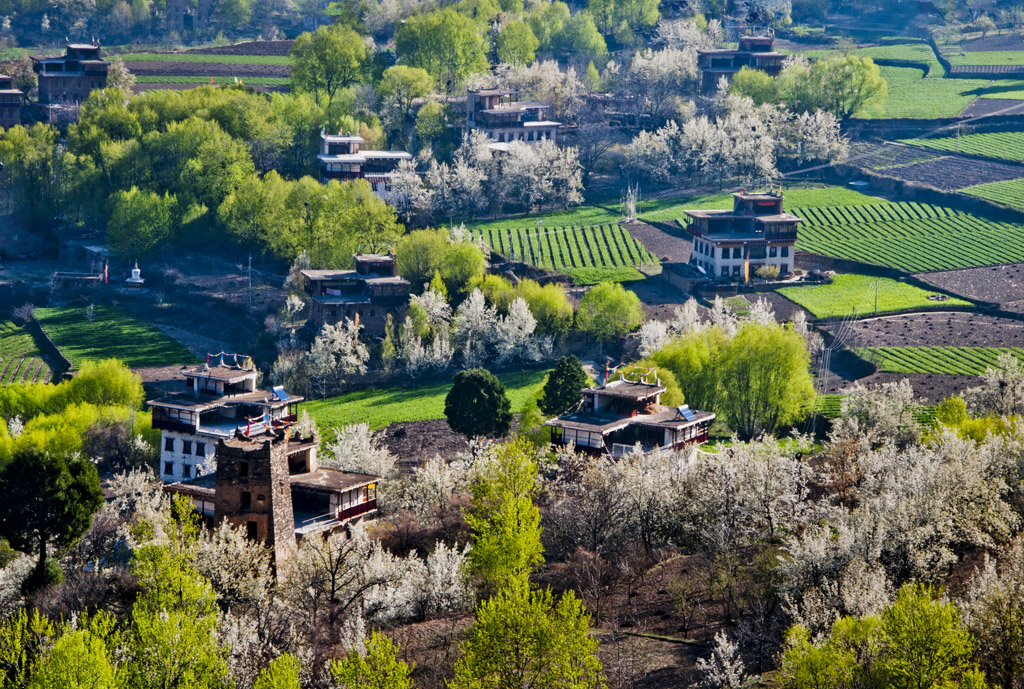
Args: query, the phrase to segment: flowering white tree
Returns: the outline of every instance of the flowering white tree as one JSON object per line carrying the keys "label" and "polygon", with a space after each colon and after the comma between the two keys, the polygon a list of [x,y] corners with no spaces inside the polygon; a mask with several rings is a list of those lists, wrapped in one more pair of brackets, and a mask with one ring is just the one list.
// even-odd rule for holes
{"label": "flowering white tree", "polygon": [[654,123],[668,119],[677,109],[676,99],[693,87],[698,74],[696,49],[667,47],[657,51],[649,49],[637,52],[634,56],[620,82],[621,89],[631,103],[636,126],[641,126],[644,116],[649,117]]}
{"label": "flowering white tree", "polygon": [[997,365],[986,369],[982,377],[983,385],[967,390],[964,396],[970,409],[976,413],[1015,416],[1024,414],[1024,368],[1016,357],[1008,353],[1002,353],[997,359]]}
{"label": "flowering white tree", "polygon": [[495,309],[487,305],[485,297],[479,289],[474,289],[468,298],[459,306],[454,321],[453,335],[456,346],[462,357],[464,365],[469,368],[477,367],[486,361],[488,349],[496,338],[498,318]]}
{"label": "flowering white tree", "polygon": [[369,350],[359,338],[360,325],[349,319],[333,324],[324,324],[306,356],[306,361],[309,372],[310,382],[316,392],[322,397],[337,389],[348,375],[366,372],[366,364],[369,358]]}
{"label": "flowering white tree", "polygon": [[389,451],[380,437],[372,432],[367,423],[357,423],[333,429],[334,440],[326,444],[325,451],[321,456],[321,463],[324,467],[347,471],[370,474],[386,478],[392,477],[396,472],[396,459]]}
{"label": "flowering white tree", "polygon": [[739,653],[738,646],[728,638],[724,632],[718,632],[715,637],[715,643],[710,656],[698,659],[696,665],[703,676],[698,686],[702,689],[740,689],[754,683],[758,678],[754,677],[747,677],[745,673],[745,665]]}
{"label": "flowering white tree", "polygon": [[543,338],[535,335],[536,321],[524,299],[518,296],[512,303],[506,316],[498,319],[495,326],[494,339],[497,360],[499,364],[518,359],[533,361],[540,360],[545,354],[550,352],[550,338]]}
{"label": "flowering white tree", "polygon": [[514,67],[506,65],[499,66],[498,77],[503,87],[513,90],[534,100],[548,104],[553,118],[561,122],[574,122],[583,104],[583,96],[586,90],[573,67],[569,67],[563,71],[555,60],[545,60],[522,66]]}

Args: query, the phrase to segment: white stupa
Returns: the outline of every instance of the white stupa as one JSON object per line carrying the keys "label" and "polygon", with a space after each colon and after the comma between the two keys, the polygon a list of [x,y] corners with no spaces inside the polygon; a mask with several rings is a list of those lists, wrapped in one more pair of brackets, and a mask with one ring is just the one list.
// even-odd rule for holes
{"label": "white stupa", "polygon": [[135,267],[131,271],[131,276],[125,281],[126,285],[126,290],[135,291],[141,291],[144,287],[145,279],[141,277],[141,272],[136,261]]}

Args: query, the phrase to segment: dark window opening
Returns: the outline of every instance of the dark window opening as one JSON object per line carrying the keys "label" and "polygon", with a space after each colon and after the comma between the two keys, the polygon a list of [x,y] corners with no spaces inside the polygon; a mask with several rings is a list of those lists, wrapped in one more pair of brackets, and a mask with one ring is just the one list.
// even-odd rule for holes
{"label": "dark window opening", "polygon": [[249,473],[249,465],[247,461],[241,461],[239,464],[239,475],[242,477],[248,477]]}
{"label": "dark window opening", "polygon": [[251,505],[251,493],[248,491],[241,491],[241,504],[242,508],[249,508]]}
{"label": "dark window opening", "polygon": [[246,521],[247,534],[247,538],[251,540],[256,540],[258,536],[258,531],[257,522],[253,521]]}
{"label": "dark window opening", "polygon": [[164,462],[164,474],[170,475],[174,475],[174,466],[172,462]]}
{"label": "dark window opening", "polygon": [[174,448],[174,442],[173,438],[166,438],[164,447],[165,451],[173,452]]}

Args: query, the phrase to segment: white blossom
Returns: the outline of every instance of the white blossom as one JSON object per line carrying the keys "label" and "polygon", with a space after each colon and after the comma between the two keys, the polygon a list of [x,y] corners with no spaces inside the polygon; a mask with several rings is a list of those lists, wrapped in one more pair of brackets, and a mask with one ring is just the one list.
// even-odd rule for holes
{"label": "white blossom", "polygon": [[334,429],[334,441],[326,444],[320,461],[322,466],[338,470],[370,474],[386,478],[394,475],[397,467],[395,458],[383,443],[380,437],[371,432],[368,424],[364,422],[344,426]]}

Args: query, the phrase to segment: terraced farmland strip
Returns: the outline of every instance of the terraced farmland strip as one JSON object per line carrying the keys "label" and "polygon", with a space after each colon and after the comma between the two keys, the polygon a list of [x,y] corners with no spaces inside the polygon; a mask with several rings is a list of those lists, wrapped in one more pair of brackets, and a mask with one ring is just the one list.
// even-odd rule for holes
{"label": "terraced farmland strip", "polygon": [[126,62],[164,62],[230,64],[288,65],[292,64],[290,58],[286,56],[201,54],[163,53],[130,53],[119,56]]}
{"label": "terraced farmland strip", "polygon": [[932,346],[934,347],[880,347],[862,348],[857,351],[867,359],[876,363],[880,371],[896,373],[937,373],[967,375],[982,375],[986,369],[995,367],[1000,354],[1009,353],[1024,363],[1024,351],[1020,348],[950,347]]}
{"label": "terraced farmland strip", "polygon": [[289,77],[266,77],[248,76],[235,78],[231,76],[189,76],[167,75],[136,75],[136,83],[141,84],[212,84],[221,85],[239,83],[254,85],[279,86],[287,86],[290,82]]}
{"label": "terraced farmland strip", "polygon": [[36,347],[32,335],[8,321],[0,321],[0,385],[25,382],[34,382],[40,379],[44,382],[48,380],[52,374],[51,370]]}

